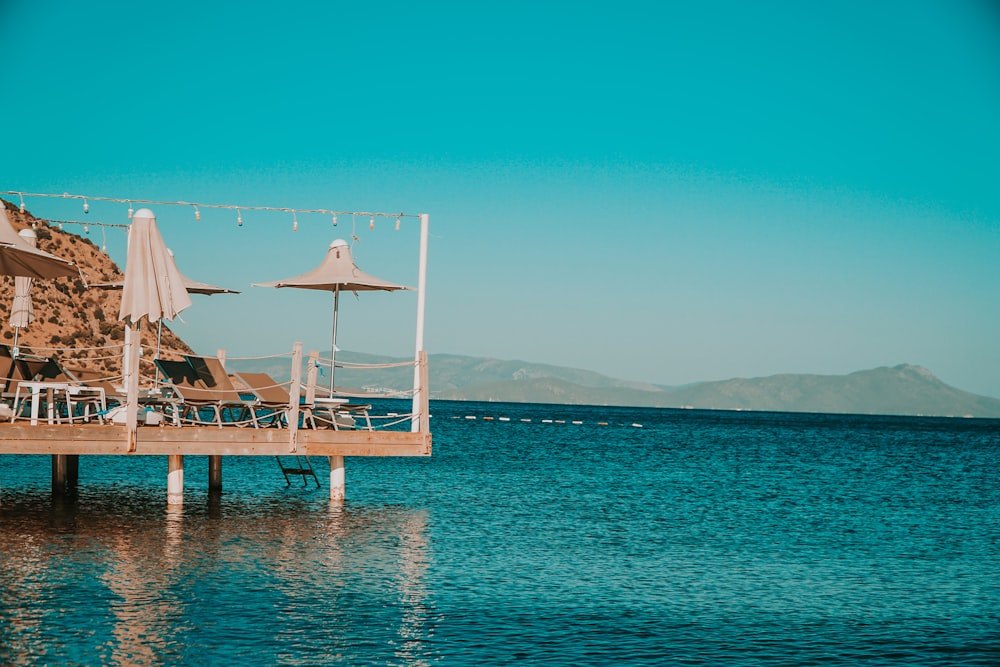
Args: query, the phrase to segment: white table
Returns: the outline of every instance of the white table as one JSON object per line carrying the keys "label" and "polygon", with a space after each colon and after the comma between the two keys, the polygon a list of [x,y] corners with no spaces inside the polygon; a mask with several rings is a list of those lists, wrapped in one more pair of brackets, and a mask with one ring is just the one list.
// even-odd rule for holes
{"label": "white table", "polygon": [[[41,381],[19,381],[16,390],[11,423],[16,420],[22,400],[21,394],[23,389],[30,394],[31,406],[31,425],[37,425],[40,407],[40,396],[42,391],[46,391],[47,415],[47,423],[52,424],[58,420],[55,411],[55,400],[59,391],[64,394],[67,407],[68,420],[71,424],[74,418],[73,411],[74,396],[78,400],[85,396],[98,399],[102,412],[106,411],[106,398],[103,388],[72,384],[65,382]],[[87,411],[80,420],[90,420],[89,407]],[[103,421],[103,415],[97,416]]]}
{"label": "white table", "polygon": [[47,416],[49,425],[54,423],[54,396],[57,391],[66,392],[70,384],[63,382],[29,381],[18,381],[13,408],[13,414],[11,418],[11,422],[15,421],[20,410],[22,389],[29,393],[31,402],[31,425],[38,425],[40,395],[43,389],[47,393]]}

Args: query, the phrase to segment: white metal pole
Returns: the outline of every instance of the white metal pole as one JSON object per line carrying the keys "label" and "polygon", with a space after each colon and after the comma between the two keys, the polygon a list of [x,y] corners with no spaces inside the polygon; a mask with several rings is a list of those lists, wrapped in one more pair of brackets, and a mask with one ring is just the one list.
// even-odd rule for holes
{"label": "white metal pole", "polygon": [[334,308],[331,341],[331,358],[330,381],[330,397],[332,398],[334,394],[334,385],[335,363],[337,347],[336,345],[339,307],[339,296],[340,288],[337,284],[334,291]]}
{"label": "white metal pole", "polygon": [[[429,391],[428,387],[422,387],[420,380],[421,376],[420,367],[421,353],[424,348],[424,326],[426,291],[426,280],[429,218],[429,214],[420,214],[420,243],[418,276],[415,345],[414,392],[412,405],[411,432],[417,432],[421,430],[421,424],[420,419],[427,420],[430,415],[420,415],[421,406],[423,402],[420,393]],[[424,421],[427,426],[429,431],[429,425]]]}

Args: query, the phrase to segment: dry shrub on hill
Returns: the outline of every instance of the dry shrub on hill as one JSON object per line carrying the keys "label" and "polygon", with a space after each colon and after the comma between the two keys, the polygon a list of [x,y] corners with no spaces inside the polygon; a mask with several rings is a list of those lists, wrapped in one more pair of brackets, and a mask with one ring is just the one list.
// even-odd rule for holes
{"label": "dry shrub on hill", "polygon": [[[113,375],[120,372],[124,324],[117,319],[121,302],[120,290],[100,290],[86,285],[122,280],[122,270],[88,238],[54,227],[8,201],[0,199],[16,232],[29,227],[34,229],[38,238],[38,248],[74,262],[79,266],[86,282],[77,277],[34,281],[31,293],[35,315],[35,321],[19,332],[18,345],[23,351],[73,361],[69,365],[86,367]],[[14,277],[3,275],[0,279],[0,312],[4,318],[0,342],[9,345],[14,341],[14,329],[9,325],[10,310],[14,294]],[[190,347],[164,325],[161,343],[161,356],[168,357],[192,353]],[[154,348],[156,344],[156,327],[144,326],[141,337],[143,346]]]}

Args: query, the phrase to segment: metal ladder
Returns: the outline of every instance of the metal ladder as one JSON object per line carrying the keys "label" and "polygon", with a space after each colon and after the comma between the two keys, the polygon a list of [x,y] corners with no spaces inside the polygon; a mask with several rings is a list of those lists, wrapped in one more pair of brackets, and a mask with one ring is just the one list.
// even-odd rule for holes
{"label": "metal ladder", "polygon": [[290,475],[298,475],[302,476],[304,486],[308,486],[307,477],[311,476],[314,480],[318,488],[322,487],[320,483],[308,456],[295,455],[296,464],[294,467],[285,465],[282,460],[282,456],[274,456],[281,470],[286,481],[287,487],[291,485]]}

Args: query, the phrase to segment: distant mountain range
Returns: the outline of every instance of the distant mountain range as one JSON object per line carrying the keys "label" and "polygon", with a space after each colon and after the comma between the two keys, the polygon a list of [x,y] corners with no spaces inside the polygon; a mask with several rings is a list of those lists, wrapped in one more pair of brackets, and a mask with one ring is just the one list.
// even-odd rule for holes
{"label": "distant mountain range", "polygon": [[[842,413],[1000,417],[1000,399],[976,395],[948,386],[923,367],[908,365],[872,369],[841,376],[815,375],[780,375],[669,387],[614,379],[591,371],[541,364],[434,353],[429,360],[431,398],[441,399],[744,410],[797,411]],[[117,372],[121,360],[103,351],[121,342],[123,329],[116,320],[121,292],[88,289],[80,279],[61,278],[49,281],[37,281],[32,290],[36,320],[20,333],[19,344],[23,349],[58,350],[64,361],[112,373]],[[30,214],[11,202],[0,200],[15,229],[35,228],[39,248],[78,262],[88,282],[113,282],[122,278],[119,268],[87,237],[73,234]],[[337,386],[371,390],[406,390],[412,386],[412,365],[373,370],[337,369]],[[291,375],[287,358],[229,362],[232,369],[267,371],[276,379],[287,380]],[[192,350],[165,326],[160,346],[162,355],[171,359]],[[337,359],[360,364],[389,364],[407,361],[402,359],[340,351]],[[0,304],[13,300],[14,280],[0,282]],[[143,345],[157,345],[157,327],[143,327]],[[0,339],[10,346],[14,332],[5,325]],[[329,376],[318,378],[321,385],[329,384]]]}
{"label": "distant mountain range", "polygon": [[[523,362],[435,353],[429,357],[429,373],[432,399],[713,409],[941,416],[1000,417],[1000,399],[977,395],[948,386],[923,367],[907,364],[861,371],[843,375],[784,374],[765,377],[694,383],[679,388],[619,380],[586,370]],[[412,386],[412,367],[399,367],[364,371],[351,368],[337,369],[336,386],[363,389],[406,389]],[[232,361],[233,369],[262,370],[286,380],[290,373],[286,360]],[[381,364],[403,361],[395,358],[340,351],[337,359],[352,363]],[[329,380],[321,377],[319,385]]]}

